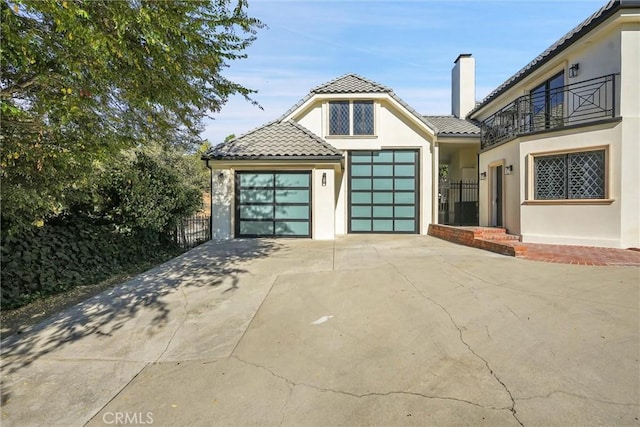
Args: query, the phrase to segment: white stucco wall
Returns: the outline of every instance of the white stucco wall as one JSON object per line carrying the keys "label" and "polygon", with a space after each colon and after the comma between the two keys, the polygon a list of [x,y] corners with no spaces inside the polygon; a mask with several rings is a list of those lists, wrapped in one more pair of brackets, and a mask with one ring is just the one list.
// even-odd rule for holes
{"label": "white stucco wall", "polygon": [[606,180],[608,184],[608,198],[613,202],[578,204],[562,201],[550,204],[525,203],[526,193],[532,188],[533,171],[525,171],[521,176],[522,205],[521,232],[524,242],[533,242],[567,244],[609,247],[621,247],[621,236],[620,221],[622,209],[621,188],[621,124],[612,124],[602,127],[585,129],[575,132],[550,136],[522,142],[520,146],[520,156],[521,164],[527,167],[527,156],[531,154],[550,153],[561,151],[578,151],[595,147],[604,147],[608,149],[608,165],[606,165]]}
{"label": "white stucco wall", "polygon": [[620,163],[621,170],[625,171],[620,183],[620,197],[622,201],[621,214],[621,247],[631,247],[640,248],[640,14],[636,14],[636,22],[624,25],[621,37],[623,49],[621,55],[621,86],[623,93],[630,95],[621,98],[620,112],[623,117],[621,132],[621,149],[623,153]]}
{"label": "white stucco wall", "polygon": [[[335,236],[335,199],[334,195],[335,187],[334,170],[331,168],[315,168],[312,173],[313,204],[312,205],[312,228],[313,226],[312,238],[318,240],[333,240]],[[324,174],[326,177],[326,181],[324,187],[321,180]]]}
{"label": "white stucco wall", "polygon": [[[212,240],[224,240],[233,238],[233,228],[232,224],[233,212],[233,175],[232,171],[223,169],[213,169],[211,176],[212,200],[212,210],[211,214]],[[222,177],[218,176],[222,173]]]}
{"label": "white stucco wall", "polygon": [[[480,225],[490,225],[490,164],[513,164],[513,176],[519,180],[516,186],[509,186],[510,176],[505,176],[505,225],[512,232],[522,235],[523,241],[532,242],[586,245],[623,248],[640,246],[640,16],[638,12],[612,18],[569,47],[563,54],[553,59],[495,100],[473,118],[482,120],[558,72],[565,70],[565,84],[571,84],[610,74],[619,74],[615,81],[616,115],[622,121],[609,123],[586,125],[572,129],[559,130],[522,137],[480,153],[480,172],[487,172],[487,179],[480,184],[481,203]],[[585,150],[593,147],[605,147],[608,155],[606,178],[608,193],[605,200],[592,202],[561,201],[555,202],[531,202],[528,193],[532,187],[533,173],[530,169],[529,155]],[[569,77],[568,68],[574,64],[579,64],[578,76]],[[520,200],[517,205],[512,200]]]}
{"label": "white stucco wall", "polygon": [[[607,75],[621,72],[621,26],[610,25],[594,32],[570,46],[563,54],[552,59],[530,75],[526,77],[518,84],[506,91],[481,110],[473,115],[473,119],[482,121],[519,97],[528,94],[534,88],[561,71],[565,72],[565,84],[572,84]],[[568,68],[574,64],[580,64],[577,77],[569,77]]]}

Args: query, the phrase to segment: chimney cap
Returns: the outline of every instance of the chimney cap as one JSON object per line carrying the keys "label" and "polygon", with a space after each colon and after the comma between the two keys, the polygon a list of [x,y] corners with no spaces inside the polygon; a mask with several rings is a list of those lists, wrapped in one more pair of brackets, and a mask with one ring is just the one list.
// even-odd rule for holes
{"label": "chimney cap", "polygon": [[454,62],[455,63],[456,63],[462,58],[472,57],[472,54],[468,53],[462,53],[461,55],[460,53]]}

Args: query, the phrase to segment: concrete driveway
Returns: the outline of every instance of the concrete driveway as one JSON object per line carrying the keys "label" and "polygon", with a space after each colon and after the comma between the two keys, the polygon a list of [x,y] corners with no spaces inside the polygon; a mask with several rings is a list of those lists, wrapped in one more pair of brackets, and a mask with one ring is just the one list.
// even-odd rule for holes
{"label": "concrete driveway", "polygon": [[593,267],[542,263],[501,256],[424,236],[349,236],[330,243],[304,240],[251,240],[207,243],[176,259],[62,313],[27,332],[2,342],[2,425],[160,425],[289,425],[293,426],[374,425],[639,425],[640,412],[640,270],[635,267]]}

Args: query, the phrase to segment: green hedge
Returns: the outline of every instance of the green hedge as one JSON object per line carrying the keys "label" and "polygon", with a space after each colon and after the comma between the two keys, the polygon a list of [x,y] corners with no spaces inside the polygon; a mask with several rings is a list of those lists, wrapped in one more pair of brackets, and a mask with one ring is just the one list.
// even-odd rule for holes
{"label": "green hedge", "polygon": [[37,298],[62,292],[77,286],[97,283],[113,275],[129,271],[140,265],[156,260],[162,260],[178,254],[182,251],[167,238],[155,231],[141,230],[134,232],[126,232],[117,229],[115,225],[97,219],[74,216],[53,218],[43,226],[26,229],[7,235],[3,232],[1,250],[1,301],[2,309],[10,309],[19,307]]}

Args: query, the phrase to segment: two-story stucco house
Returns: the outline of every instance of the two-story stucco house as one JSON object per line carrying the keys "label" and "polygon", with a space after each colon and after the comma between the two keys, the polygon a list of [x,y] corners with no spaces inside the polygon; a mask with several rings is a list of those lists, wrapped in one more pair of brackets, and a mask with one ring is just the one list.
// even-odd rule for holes
{"label": "two-story stucco house", "polygon": [[[454,115],[426,117],[418,113],[388,88],[358,75],[348,74],[318,86],[279,119],[214,148],[203,156],[212,171],[212,214],[213,238],[272,236],[292,236],[328,239],[350,233],[407,233],[426,234],[429,226],[438,216],[438,179],[440,155],[452,164],[450,174],[456,177],[466,175],[477,177],[477,154],[479,150],[479,127],[461,118],[474,107],[474,59],[466,54],[457,59],[454,69]],[[455,78],[465,73],[471,76],[466,79]]]}
{"label": "two-story stucco house", "polygon": [[619,248],[640,247],[640,1],[632,0],[611,1],[555,43],[491,93],[468,116],[481,124],[481,135],[479,207],[480,225],[505,227],[512,234],[520,235],[524,242],[588,245]]}
{"label": "two-story stucco house", "polygon": [[[212,226],[214,238],[261,236],[293,236],[327,239],[350,233],[427,233],[429,224],[474,224],[503,227],[526,242],[573,244],[623,248],[640,246],[640,0],[612,0],[542,53],[476,105],[475,94],[475,59],[469,54],[458,55],[452,73],[452,116],[422,116],[396,95],[391,89],[352,73],[318,86],[278,120],[213,148],[203,157],[212,171]],[[443,164],[448,178],[442,179]]]}

